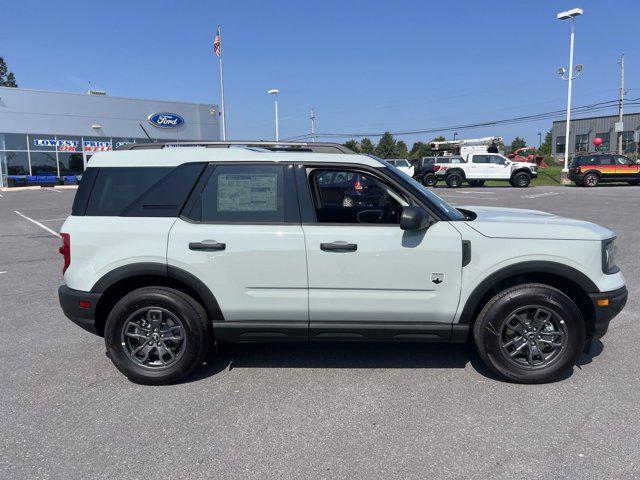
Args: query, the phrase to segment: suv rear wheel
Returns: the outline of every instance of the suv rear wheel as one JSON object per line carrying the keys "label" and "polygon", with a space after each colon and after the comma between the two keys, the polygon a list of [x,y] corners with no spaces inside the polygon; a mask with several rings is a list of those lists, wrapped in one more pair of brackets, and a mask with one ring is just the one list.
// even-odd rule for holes
{"label": "suv rear wheel", "polygon": [[145,384],[158,385],[174,383],[184,378],[194,371],[202,362],[207,352],[209,340],[209,332],[207,315],[202,306],[189,296],[177,290],[165,287],[144,287],[131,292],[123,297],[114,307],[108,317],[105,327],[105,340],[107,354],[117,368],[133,382]]}
{"label": "suv rear wheel", "polygon": [[448,187],[453,188],[457,188],[461,186],[463,181],[463,178],[461,174],[457,173],[452,173],[446,176],[446,183]]}
{"label": "suv rear wheel", "polygon": [[499,293],[488,301],[478,316],[473,331],[476,346],[481,358],[493,371],[506,380],[523,383],[544,383],[556,380],[572,368],[579,357],[584,344],[586,334],[584,321],[581,313],[572,300],[559,290],[545,284],[524,284],[509,288]]}
{"label": "suv rear wheel", "polygon": [[516,187],[523,188],[528,187],[531,181],[531,177],[528,173],[524,172],[517,172],[513,177],[511,184]]}
{"label": "suv rear wheel", "polygon": [[598,175],[594,173],[590,173],[586,175],[585,175],[582,182],[584,186],[589,187],[594,187],[598,185],[599,181],[600,180]]}

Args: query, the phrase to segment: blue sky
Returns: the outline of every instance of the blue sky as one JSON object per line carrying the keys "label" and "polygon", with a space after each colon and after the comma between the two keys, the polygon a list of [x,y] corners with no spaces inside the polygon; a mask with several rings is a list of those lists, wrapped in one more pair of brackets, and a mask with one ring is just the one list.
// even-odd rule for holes
{"label": "blue sky", "polygon": [[[640,97],[640,52],[638,48],[639,1],[458,1],[452,2],[398,1],[214,1],[94,2],[74,1],[21,1],[1,10],[0,53],[15,73],[20,87],[83,93],[89,82],[115,96],[150,98],[219,103],[218,64],[211,47],[216,24],[222,24],[228,131],[231,139],[273,139],[273,102],[266,89],[279,88],[281,139],[309,132],[309,108],[315,108],[318,132],[372,132],[438,128],[564,109],[567,85],[555,74],[558,67],[568,65],[569,24],[555,19],[556,12],[579,6],[586,13],[577,19],[575,59],[586,68],[574,84],[574,105],[583,105],[617,98],[619,85],[618,55],[625,50],[628,98]],[[539,122],[461,131],[459,137],[470,138],[487,135],[502,135],[508,143],[516,134],[537,145],[537,132],[550,129],[551,119]],[[435,134],[402,136],[409,145],[416,140],[430,140]]]}

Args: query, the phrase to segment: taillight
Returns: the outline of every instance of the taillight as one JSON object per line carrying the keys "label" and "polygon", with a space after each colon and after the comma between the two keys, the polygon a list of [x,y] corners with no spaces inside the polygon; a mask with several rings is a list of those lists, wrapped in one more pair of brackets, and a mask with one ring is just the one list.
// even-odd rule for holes
{"label": "taillight", "polygon": [[356,180],[354,187],[354,188],[358,193],[362,193],[364,189],[362,185],[359,180]]}
{"label": "taillight", "polygon": [[64,256],[64,264],[62,272],[64,274],[68,268],[70,264],[70,234],[66,233],[60,233],[63,243],[63,245],[59,249],[60,254]]}

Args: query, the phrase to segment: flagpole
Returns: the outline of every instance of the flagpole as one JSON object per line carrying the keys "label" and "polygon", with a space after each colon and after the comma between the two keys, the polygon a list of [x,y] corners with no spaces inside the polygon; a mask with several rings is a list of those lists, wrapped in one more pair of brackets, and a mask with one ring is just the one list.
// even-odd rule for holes
{"label": "flagpole", "polygon": [[221,101],[222,135],[222,140],[226,141],[227,132],[226,129],[226,113],[224,97],[223,67],[222,58],[222,51],[221,32],[221,28],[218,24],[218,34],[220,37],[220,44],[219,67],[220,80],[221,92]]}

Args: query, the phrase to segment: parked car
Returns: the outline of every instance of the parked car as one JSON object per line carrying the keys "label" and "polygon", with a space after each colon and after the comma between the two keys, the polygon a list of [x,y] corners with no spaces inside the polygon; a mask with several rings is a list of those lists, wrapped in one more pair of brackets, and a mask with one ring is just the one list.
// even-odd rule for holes
{"label": "parked car", "polygon": [[[104,336],[107,354],[115,366],[132,381],[149,384],[175,383],[200,367],[212,342],[305,341],[390,341],[465,342],[471,337],[482,359],[500,378],[528,384],[555,380],[571,369],[583,349],[606,333],[610,320],[623,308],[627,298],[626,282],[615,262],[614,233],[595,224],[536,211],[485,207],[454,207],[411,178],[375,158],[353,154],[341,145],[314,143],[295,150],[295,144],[244,144],[212,142],[198,146],[171,144],[134,144],[122,150],[95,154],[80,183],[70,215],[61,227],[64,283],[59,289],[60,304],[66,316],[87,330]],[[342,201],[353,194],[353,205]]]}
{"label": "parked car", "polygon": [[424,157],[414,163],[414,178],[425,186],[435,186],[438,180],[435,173],[444,165],[463,163],[466,161],[461,156],[454,156],[446,155],[448,156]]}
{"label": "parked car", "polygon": [[414,177],[414,168],[408,160],[404,159],[388,159],[387,162],[395,167],[399,170],[404,173],[410,177]]}
{"label": "parked car", "polygon": [[512,161],[499,154],[489,153],[470,153],[467,158],[465,163],[441,167],[436,173],[437,180],[444,180],[448,187],[455,188],[460,187],[465,180],[470,186],[482,186],[486,180],[508,181],[511,186],[523,188],[529,186],[532,178],[536,178],[538,174],[538,166],[533,163]]}
{"label": "parked car", "polygon": [[636,185],[640,184],[640,165],[625,156],[611,153],[601,152],[582,154],[574,156],[569,169],[569,179],[579,186],[593,187],[602,182],[616,182],[623,181],[632,185]]}

